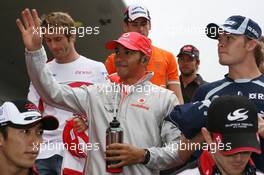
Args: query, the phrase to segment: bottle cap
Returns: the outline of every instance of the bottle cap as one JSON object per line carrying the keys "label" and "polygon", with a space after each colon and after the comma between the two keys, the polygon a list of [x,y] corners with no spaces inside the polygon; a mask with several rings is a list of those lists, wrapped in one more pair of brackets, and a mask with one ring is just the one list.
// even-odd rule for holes
{"label": "bottle cap", "polygon": [[115,116],[114,119],[110,122],[110,126],[113,128],[118,128],[120,125],[120,123],[116,118]]}

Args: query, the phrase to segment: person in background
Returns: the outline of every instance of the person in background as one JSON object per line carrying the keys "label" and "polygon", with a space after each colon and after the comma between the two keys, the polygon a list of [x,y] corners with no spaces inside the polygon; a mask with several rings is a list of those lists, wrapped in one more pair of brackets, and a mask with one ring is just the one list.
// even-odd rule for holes
{"label": "person in background", "polygon": [[[131,32],[125,33],[117,40],[111,41],[106,44],[106,48],[114,50],[117,56],[115,63],[119,79],[118,83],[97,84],[90,86],[84,86],[73,88],[63,84],[59,84],[53,77],[45,63],[47,57],[44,49],[42,46],[42,37],[32,32],[34,28],[39,28],[39,18],[36,10],[29,11],[29,9],[25,9],[22,13],[23,24],[18,18],[16,22],[21,34],[26,50],[26,62],[30,78],[42,98],[49,104],[60,108],[78,113],[83,113],[87,115],[88,131],[91,145],[98,145],[96,149],[92,149],[87,157],[85,174],[101,175],[106,173],[106,168],[111,169],[122,168],[122,174],[131,175],[137,174],[152,175],[158,175],[160,170],[169,168],[172,166],[183,164],[188,158],[185,150],[172,149],[172,145],[177,143],[181,135],[178,129],[171,123],[163,120],[178,103],[178,99],[172,91],[166,89],[152,84],[148,81],[154,74],[145,70],[151,54],[151,43],[149,39],[142,35],[136,32]],[[116,143],[106,146],[106,130],[113,119],[117,119],[124,130],[124,143]],[[118,161],[118,163],[106,167],[106,161]]]}
{"label": "person in background", "polygon": [[[261,153],[258,131],[258,116],[256,108],[253,102],[242,96],[221,96],[212,102],[208,110],[206,126],[201,129],[202,134],[206,142],[205,149],[199,159],[192,163],[182,168],[177,174],[180,175],[214,175],[218,174],[239,175],[243,174],[254,175],[259,175],[263,173],[257,172],[254,163],[251,158],[252,152],[259,154]],[[239,112],[240,116],[236,116]]]}
{"label": "person in background", "polygon": [[[219,62],[221,65],[228,66],[228,72],[225,76],[224,79],[209,83],[199,87],[193,99],[193,101],[213,100],[220,96],[227,95],[237,95],[244,96],[251,100],[256,106],[258,112],[263,118],[264,105],[263,107],[264,85],[264,75],[260,72],[258,67],[263,60],[262,47],[260,40],[262,33],[261,27],[256,22],[246,16],[235,15],[230,17],[221,25],[213,23],[208,24],[206,28],[206,33],[209,38],[214,39],[218,41],[218,50]],[[263,172],[264,172],[264,141],[263,137],[260,137],[260,142],[262,154],[258,155],[253,153],[252,157],[257,168]],[[260,126],[259,131],[263,131]],[[197,117],[196,122],[200,119]]]}
{"label": "person in background", "polygon": [[[76,34],[72,34],[71,30],[75,27],[75,22],[68,13],[60,12],[49,12],[51,13],[42,16],[41,26],[44,40],[49,50],[54,58],[46,64],[51,70],[53,76],[59,83],[67,85],[74,88],[83,85],[88,85],[96,83],[105,83],[106,79],[105,77],[107,73],[105,66],[101,63],[85,57],[81,55],[76,51],[75,44],[77,38]],[[65,154],[62,138],[62,133],[67,119],[70,120],[73,115],[77,115],[81,116],[83,114],[74,114],[69,111],[62,110],[47,104],[40,97],[34,86],[31,84],[29,88],[28,99],[37,105],[42,113],[45,115],[54,115],[59,121],[59,128],[54,131],[45,131],[43,135],[44,144],[43,143],[38,157],[36,163],[36,167],[41,175],[61,175],[62,164],[63,160],[63,154]],[[82,170],[77,171],[82,173]],[[72,166],[73,162],[71,162]]]}
{"label": "person in background", "polygon": [[[178,70],[178,66],[175,58],[173,54],[167,51],[152,45],[152,53],[149,61],[147,66],[147,70],[154,72],[154,76],[149,80],[154,84],[171,90],[175,93],[179,100],[180,104],[183,104],[183,99],[181,90],[180,85]],[[151,29],[151,19],[150,14],[147,8],[139,4],[135,4],[128,7],[124,13],[123,28],[123,32],[137,32],[147,37],[148,37],[149,33]],[[106,59],[105,64],[107,70],[109,75],[116,72],[116,68],[114,63],[115,58],[115,54],[113,53]]]}
{"label": "person in background", "polygon": [[43,130],[55,130],[58,126],[58,122],[56,118],[52,116],[43,116],[35,105],[31,102],[27,100],[16,100],[12,101],[8,101],[4,102],[2,106],[0,106],[0,165],[1,175],[39,175],[34,165],[34,163],[38,155],[39,151],[40,144],[42,143],[42,138]]}
{"label": "person in background", "polygon": [[207,82],[203,80],[201,76],[197,73],[200,63],[199,54],[199,50],[195,47],[192,45],[184,45],[180,50],[179,54],[177,55],[178,59],[179,68],[181,73],[180,78],[181,89],[184,101],[184,103],[188,103],[191,102],[194,95],[199,86],[203,84],[208,83]]}

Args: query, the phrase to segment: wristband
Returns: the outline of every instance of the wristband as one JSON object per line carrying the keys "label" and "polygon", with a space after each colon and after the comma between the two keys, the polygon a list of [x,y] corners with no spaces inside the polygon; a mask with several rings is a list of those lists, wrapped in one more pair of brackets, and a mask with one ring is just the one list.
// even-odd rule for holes
{"label": "wristband", "polygon": [[144,164],[144,165],[148,163],[150,159],[150,153],[148,149],[143,149],[145,150],[144,157],[144,161],[141,163]]}

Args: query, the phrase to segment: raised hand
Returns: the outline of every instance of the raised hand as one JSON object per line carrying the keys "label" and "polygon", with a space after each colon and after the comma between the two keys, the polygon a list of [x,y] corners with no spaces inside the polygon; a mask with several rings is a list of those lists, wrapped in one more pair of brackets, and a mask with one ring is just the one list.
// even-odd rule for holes
{"label": "raised hand", "polygon": [[30,10],[28,9],[24,9],[21,14],[23,22],[23,24],[20,19],[16,19],[16,23],[21,33],[24,44],[26,48],[30,51],[34,51],[40,49],[42,44],[42,35],[40,25],[40,20],[38,16],[37,12],[34,8],[30,13]]}

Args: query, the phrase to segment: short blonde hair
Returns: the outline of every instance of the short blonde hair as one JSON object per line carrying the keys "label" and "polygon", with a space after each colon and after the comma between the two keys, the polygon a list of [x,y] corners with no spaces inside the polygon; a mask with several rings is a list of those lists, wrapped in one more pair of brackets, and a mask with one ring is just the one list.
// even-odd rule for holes
{"label": "short blonde hair", "polygon": [[258,43],[255,49],[254,50],[254,54],[256,61],[257,66],[261,66],[259,65],[262,64],[264,61],[264,36],[261,36],[259,40],[258,39]]}
{"label": "short blonde hair", "polygon": [[71,35],[69,31],[72,29],[70,28],[74,28],[75,24],[75,22],[71,16],[67,13],[63,12],[52,12],[46,15],[42,15],[41,20],[41,26],[47,28],[48,26],[57,27],[61,27],[69,29],[67,31],[69,32],[65,33],[64,33],[66,37],[70,37]]}

